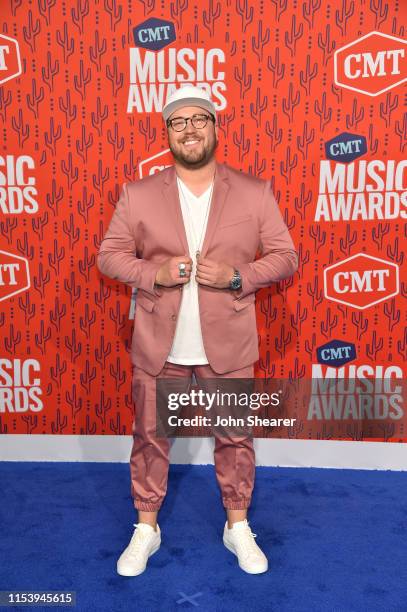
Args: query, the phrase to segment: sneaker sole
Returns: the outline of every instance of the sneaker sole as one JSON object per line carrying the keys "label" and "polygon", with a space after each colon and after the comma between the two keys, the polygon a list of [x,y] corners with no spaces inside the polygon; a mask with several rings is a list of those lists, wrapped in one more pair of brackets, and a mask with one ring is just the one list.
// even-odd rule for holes
{"label": "sneaker sole", "polygon": [[[130,572],[125,572],[119,571],[119,569],[117,566],[117,573],[122,576],[127,577],[133,577],[137,576],[141,574],[146,570],[147,566],[147,563],[144,568],[138,571],[129,573]],[[148,558],[149,558],[159,550],[161,543],[160,541],[150,552],[148,556]]]}
{"label": "sneaker sole", "polygon": [[259,574],[264,573],[268,571],[268,563],[265,568],[266,569],[262,569],[259,571],[254,571],[250,569],[247,568],[240,563],[239,560],[238,556],[233,545],[229,543],[224,537],[223,542],[226,548],[236,556],[238,560],[238,564],[241,569],[247,573],[252,574]]}

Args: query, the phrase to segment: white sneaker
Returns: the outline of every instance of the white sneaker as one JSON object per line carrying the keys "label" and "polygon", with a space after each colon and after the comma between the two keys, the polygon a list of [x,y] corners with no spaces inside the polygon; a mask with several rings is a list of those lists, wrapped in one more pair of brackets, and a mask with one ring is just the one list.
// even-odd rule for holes
{"label": "white sneaker", "polygon": [[262,573],[268,571],[268,561],[266,557],[254,540],[256,536],[251,530],[246,519],[235,523],[229,530],[227,520],[224,528],[223,541],[226,548],[237,555],[240,568],[246,572],[252,574]]}
{"label": "white sneaker", "polygon": [[161,533],[158,524],[156,532],[153,527],[145,523],[139,523],[133,525],[135,529],[128,546],[123,552],[117,562],[117,571],[119,575],[126,576],[136,576],[142,573],[146,568],[148,558],[160,548],[161,540]]}

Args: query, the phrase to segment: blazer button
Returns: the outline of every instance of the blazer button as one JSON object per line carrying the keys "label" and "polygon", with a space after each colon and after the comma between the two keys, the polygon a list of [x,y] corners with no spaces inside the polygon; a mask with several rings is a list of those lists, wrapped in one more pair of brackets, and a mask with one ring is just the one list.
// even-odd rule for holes
{"label": "blazer button", "polygon": [[173,314],[171,317],[172,320],[175,321],[177,317],[175,317],[177,316]]}

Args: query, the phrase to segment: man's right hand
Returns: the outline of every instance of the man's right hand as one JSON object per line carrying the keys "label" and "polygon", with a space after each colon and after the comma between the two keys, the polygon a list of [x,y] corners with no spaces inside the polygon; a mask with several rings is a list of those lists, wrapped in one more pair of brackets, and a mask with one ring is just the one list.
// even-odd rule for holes
{"label": "man's right hand", "polygon": [[[169,259],[161,266],[156,275],[155,283],[167,287],[171,287],[180,284],[184,284],[190,281],[192,266],[192,259],[188,256],[177,256]],[[180,271],[178,266],[180,263],[184,263],[186,276],[180,276]]]}

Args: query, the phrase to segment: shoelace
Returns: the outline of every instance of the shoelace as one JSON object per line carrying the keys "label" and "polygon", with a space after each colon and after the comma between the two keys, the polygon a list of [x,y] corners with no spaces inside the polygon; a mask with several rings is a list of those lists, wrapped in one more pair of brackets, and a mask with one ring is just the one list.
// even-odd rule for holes
{"label": "shoelace", "polygon": [[132,524],[135,528],[135,532],[134,532],[130,542],[128,554],[133,555],[137,555],[145,541],[145,534],[138,528],[140,524]]}
{"label": "shoelace", "polygon": [[243,553],[247,555],[254,554],[258,555],[258,549],[257,545],[254,540],[257,536],[257,534],[253,533],[248,523],[247,523],[244,529],[236,531],[235,537],[236,539],[236,543],[239,547]]}

